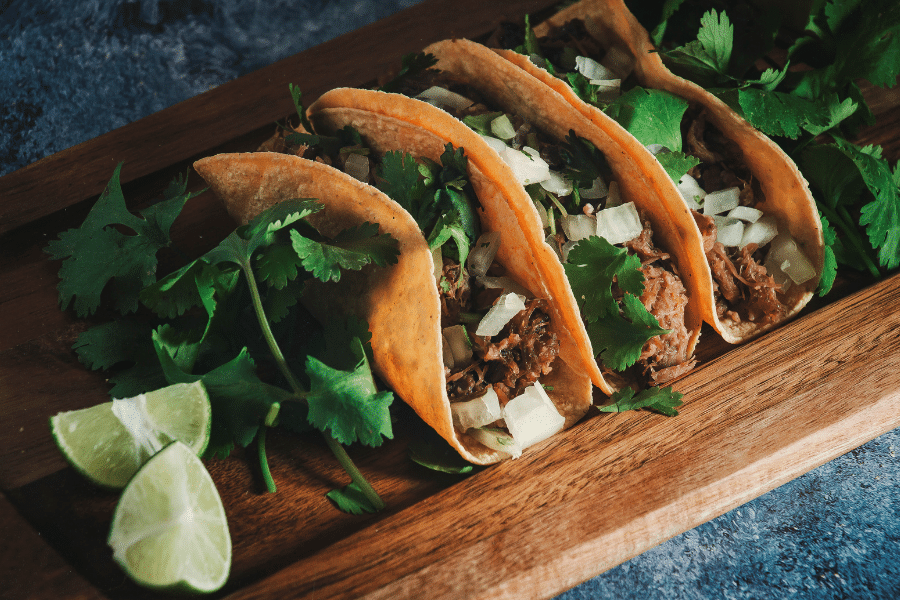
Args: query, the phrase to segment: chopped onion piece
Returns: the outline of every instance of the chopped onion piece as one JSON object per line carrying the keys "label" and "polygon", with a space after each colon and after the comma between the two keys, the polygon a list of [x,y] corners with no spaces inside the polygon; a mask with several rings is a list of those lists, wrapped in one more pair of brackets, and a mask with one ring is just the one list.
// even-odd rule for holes
{"label": "chopped onion piece", "polygon": [[514,176],[518,182],[524,185],[529,185],[534,183],[538,183],[548,178],[550,173],[549,165],[542,159],[539,156],[535,157],[530,156],[522,151],[516,150],[510,147],[506,147],[499,154],[504,161],[512,170]]}
{"label": "chopped onion piece", "polygon": [[607,208],[617,207],[623,204],[623,199],[621,195],[619,185],[617,181],[610,181],[609,183],[605,206]]}
{"label": "chopped onion piece", "polygon": [[523,286],[514,280],[507,276],[494,277],[492,276],[482,276],[476,278],[476,282],[483,287],[490,289],[502,289],[506,293],[512,293],[517,294],[526,298],[534,298],[533,294]]}
{"label": "chopped onion piece", "polygon": [[646,146],[646,147],[649,152],[655,156],[662,153],[667,153],[671,152],[667,147],[661,144],[650,144]]}
{"label": "chopped onion piece", "polygon": [[513,458],[518,458],[522,454],[522,449],[510,435],[500,430],[488,429],[476,429],[468,430],[468,434],[476,440],[489,448],[506,454]]}
{"label": "chopped onion piece", "polygon": [[739,247],[742,248],[748,244],[755,243],[758,247],[762,247],[774,239],[778,232],[776,221],[774,215],[765,215],[758,219],[757,221],[746,226]]}
{"label": "chopped onion piece", "polygon": [[455,365],[455,361],[450,343],[445,334],[442,332],[441,346],[442,350],[442,361],[445,368],[449,369],[453,369]]}
{"label": "chopped onion piece", "polygon": [[789,276],[794,283],[801,284],[815,277],[816,270],[794,240],[787,232],[783,232],[772,240],[766,262],[772,261],[779,265],[782,271]]}
{"label": "chopped onion piece", "polygon": [[483,135],[479,134],[486,143],[492,148],[499,153],[502,153],[508,147],[506,143],[501,140],[491,136]]}
{"label": "chopped onion piece", "polygon": [[431,254],[433,263],[433,273],[435,280],[435,282],[439,282],[443,274],[443,258],[441,248],[438,246],[431,250]]}
{"label": "chopped onion piece", "polygon": [[539,382],[525,388],[522,394],[511,400],[503,407],[502,414],[507,427],[513,438],[522,449],[546,439],[562,430],[565,424],[565,419],[557,410]]}
{"label": "chopped onion piece", "polygon": [[468,366],[472,361],[473,354],[470,340],[464,326],[460,324],[445,328],[442,331],[444,340],[451,350],[453,363],[450,368],[462,368]]}
{"label": "chopped onion piece", "polygon": [[538,213],[542,228],[543,229],[547,229],[550,225],[549,217],[547,210],[541,203],[537,201],[532,201]]}
{"label": "chopped onion piece", "polygon": [[715,216],[714,219],[717,229],[717,236],[716,240],[727,247],[732,247],[737,246],[741,243],[744,231],[744,223],[738,219],[726,217]]}
{"label": "chopped onion piece", "polygon": [[571,181],[567,179],[560,173],[550,170],[548,179],[544,180],[540,182],[541,187],[547,191],[561,197],[567,196],[572,193],[573,185]]}
{"label": "chopped onion piece", "polygon": [[579,215],[564,215],[560,220],[563,231],[569,241],[578,241],[596,235],[598,226],[596,217],[592,215],[587,215],[581,214]]}
{"label": "chopped onion piece", "polygon": [[602,177],[598,176],[594,181],[591,188],[580,188],[579,193],[581,198],[591,200],[603,198],[609,193],[609,189]]}
{"label": "chopped onion piece", "polygon": [[609,78],[611,79],[591,79],[590,84],[594,85],[600,93],[618,92],[621,88],[621,79]]}
{"label": "chopped onion piece", "polygon": [[703,215],[716,215],[727,212],[739,205],[739,189],[736,187],[732,187],[723,190],[707,193],[704,199]]}
{"label": "chopped onion piece", "polygon": [[611,244],[621,244],[641,234],[643,227],[639,215],[632,201],[618,206],[604,209],[596,213],[597,224],[596,235],[604,238]]}
{"label": "chopped onion piece", "polygon": [[364,155],[356,153],[352,153],[348,155],[344,168],[344,171],[356,179],[363,182],[367,182],[369,174],[370,166],[368,157]]}
{"label": "chopped onion piece", "polygon": [[744,206],[738,206],[731,210],[727,215],[727,217],[738,219],[749,223],[753,223],[759,220],[759,219],[764,213],[760,210]]}
{"label": "chopped onion piece", "polygon": [[499,399],[493,388],[487,388],[485,394],[475,399],[463,402],[455,402],[450,405],[454,423],[459,428],[465,431],[470,429],[484,427],[502,418],[501,408],[499,404]]}
{"label": "chopped onion piece", "polygon": [[506,114],[502,114],[491,121],[490,126],[491,132],[498,138],[502,140],[512,139],[516,134],[515,130],[509,118]]}
{"label": "chopped onion piece", "polygon": [[484,232],[478,239],[469,253],[466,263],[470,275],[476,277],[484,275],[487,271],[493,262],[500,244],[500,232]]}
{"label": "chopped onion piece", "polygon": [[447,107],[457,110],[462,110],[472,105],[474,102],[459,94],[438,86],[432,86],[415,97],[442,108]]}
{"label": "chopped onion piece", "polygon": [[514,293],[507,293],[499,298],[482,319],[476,331],[476,335],[491,337],[498,334],[509,321],[519,312],[525,309],[525,296]]}
{"label": "chopped onion piece", "polygon": [[767,272],[767,274],[771,276],[775,282],[781,286],[781,291],[785,292],[790,288],[793,283],[788,275],[783,272],[780,265],[777,260],[770,260],[771,253],[768,254],[763,264]]}
{"label": "chopped onion piece", "polygon": [[607,80],[617,78],[616,74],[596,61],[588,57],[582,56],[577,56],[575,60],[577,71],[590,80]]}
{"label": "chopped onion piece", "polygon": [[699,184],[691,175],[684,174],[678,184],[677,188],[691,209],[700,210],[701,207],[699,202],[705,198],[707,194],[700,186]]}

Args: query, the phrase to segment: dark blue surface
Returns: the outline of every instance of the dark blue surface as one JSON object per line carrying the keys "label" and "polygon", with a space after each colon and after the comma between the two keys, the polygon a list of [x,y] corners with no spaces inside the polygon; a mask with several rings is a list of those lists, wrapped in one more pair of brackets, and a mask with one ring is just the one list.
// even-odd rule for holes
{"label": "dark blue surface", "polygon": [[[0,175],[181,101],[260,67],[410,6],[420,0],[221,1],[201,0],[135,2],[86,0],[36,2],[0,0]],[[900,521],[896,514],[900,469],[894,453],[900,448],[900,430],[895,430],[733,511],[677,537],[560,596],[562,600],[618,598],[732,599],[819,598],[887,599],[900,597]],[[596,518],[608,518],[598,506]]]}

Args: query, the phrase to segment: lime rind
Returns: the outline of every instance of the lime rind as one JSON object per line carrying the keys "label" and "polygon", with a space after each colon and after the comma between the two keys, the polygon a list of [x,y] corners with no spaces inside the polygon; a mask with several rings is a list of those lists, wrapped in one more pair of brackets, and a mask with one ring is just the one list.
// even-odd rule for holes
{"label": "lime rind", "polygon": [[176,441],[167,446],[148,461],[134,476],[125,488],[115,510],[108,540],[114,559],[136,583],[153,589],[199,593],[207,593],[220,589],[227,581],[231,563],[231,542],[224,508],[214,483],[199,457],[182,443]]}
{"label": "lime rind", "polygon": [[199,456],[203,453],[209,441],[211,422],[211,407],[208,395],[202,381],[191,383],[177,384],[128,399],[118,399],[88,408],[60,413],[50,418],[51,432],[60,450],[74,469],[93,482],[106,488],[121,489],[147,460],[168,443],[177,440],[184,443]]}

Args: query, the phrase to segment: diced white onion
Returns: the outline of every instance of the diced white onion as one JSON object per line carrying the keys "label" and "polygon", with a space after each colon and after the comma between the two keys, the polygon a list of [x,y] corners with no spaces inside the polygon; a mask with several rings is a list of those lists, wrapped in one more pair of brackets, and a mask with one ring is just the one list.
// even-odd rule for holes
{"label": "diced white onion", "polygon": [[517,294],[526,298],[534,298],[533,294],[523,286],[511,278],[507,276],[494,277],[490,276],[482,276],[476,278],[476,282],[483,287],[490,289],[502,289],[506,293],[512,293]]}
{"label": "diced white onion", "polygon": [[508,147],[506,143],[501,140],[494,137],[485,135],[479,134],[484,141],[492,148],[499,153],[502,153]]}
{"label": "diced white onion", "polygon": [[459,94],[438,86],[432,86],[415,97],[417,98],[443,108],[445,107],[457,110],[462,110],[472,105],[473,101]]}
{"label": "diced white onion", "polygon": [[671,151],[667,147],[661,144],[650,144],[646,146],[646,147],[649,152],[655,156],[662,153],[668,153]]}
{"label": "diced white onion", "polygon": [[502,140],[512,139],[516,133],[508,116],[503,114],[491,121],[490,126],[491,132],[498,138]]}
{"label": "diced white onion", "polygon": [[604,209],[596,213],[597,225],[596,234],[604,238],[611,244],[620,244],[632,239],[640,234],[643,228],[639,215],[632,201],[618,206]]}
{"label": "diced white onion", "polygon": [[525,388],[522,394],[511,400],[503,407],[502,414],[508,430],[519,446],[523,449],[546,439],[562,430],[566,420],[557,410],[539,382]]}
{"label": "diced white onion", "polygon": [[608,187],[608,192],[606,198],[605,207],[610,208],[619,206],[623,204],[623,198],[621,194],[619,185],[617,181],[610,181]]}
{"label": "diced white onion", "polygon": [[607,80],[616,79],[616,74],[593,59],[583,56],[576,56],[576,70],[590,80]]}
{"label": "diced white onion", "polygon": [[793,283],[789,276],[782,271],[781,266],[776,260],[771,260],[768,254],[763,264],[766,269],[768,275],[770,275],[777,284],[781,285],[781,291],[786,292],[793,284]]}
{"label": "diced white onion", "polygon": [[476,330],[476,335],[481,336],[492,336],[497,335],[510,320],[519,312],[525,309],[525,296],[513,293],[507,293],[499,298],[482,319]]}
{"label": "diced white onion", "polygon": [[601,93],[618,92],[621,88],[621,79],[609,78],[611,79],[591,79],[590,83],[598,88],[597,91]]}
{"label": "diced white onion", "polygon": [[703,200],[708,195],[700,186],[698,182],[691,175],[684,174],[678,184],[677,188],[691,209],[698,210],[700,209],[699,201]]}
{"label": "diced white onion", "polygon": [[485,274],[493,262],[500,244],[500,232],[486,232],[480,236],[469,253],[466,263],[469,274],[474,277],[478,277]]}
{"label": "diced white onion", "polygon": [[356,153],[351,153],[347,158],[344,169],[346,173],[358,180],[366,183],[369,175],[370,165],[368,157],[364,155]]}
{"label": "diced white onion", "polygon": [[816,270],[794,240],[787,232],[783,232],[772,240],[766,262],[772,261],[779,264],[783,272],[789,276],[794,283],[801,284],[815,277]]}
{"label": "diced white onion", "polygon": [[477,429],[468,430],[468,434],[482,444],[489,448],[506,454],[513,458],[518,458],[522,454],[522,449],[510,435],[499,430]]}
{"label": "diced white onion", "polygon": [[445,368],[449,369],[453,369],[455,365],[455,360],[450,343],[445,334],[442,332],[441,340],[442,342],[441,346],[442,350],[442,361]]}
{"label": "diced white onion", "polygon": [[440,247],[436,247],[431,250],[432,259],[433,263],[433,271],[435,282],[439,282],[442,276],[443,272],[443,263],[442,252]]}
{"label": "diced white onion", "polygon": [[567,196],[572,193],[573,185],[571,181],[567,179],[560,173],[550,170],[548,178],[540,182],[541,187],[547,191],[561,197]]}
{"label": "diced white onion", "polygon": [[464,326],[460,324],[445,328],[442,331],[444,339],[452,352],[453,364],[450,368],[463,368],[469,365],[472,361],[473,354],[471,344]]}
{"label": "diced white onion", "polygon": [[718,191],[707,193],[704,199],[703,215],[716,215],[727,212],[739,205],[739,188],[733,187]]}
{"label": "diced white onion", "polygon": [[534,201],[533,203],[538,213],[541,223],[542,229],[547,229],[550,225],[549,217],[547,210],[540,202]]}
{"label": "diced white onion", "polygon": [[744,231],[744,222],[734,218],[715,216],[714,219],[716,223],[717,231],[717,236],[716,240],[727,247],[732,247],[740,245]]}
{"label": "diced white onion", "polygon": [[746,222],[751,223],[758,221],[763,214],[760,210],[744,206],[737,206],[729,212],[727,216],[731,218],[739,219]]}
{"label": "diced white onion", "polygon": [[603,198],[609,193],[609,189],[602,177],[598,176],[594,181],[591,188],[580,188],[579,191],[581,198],[591,200]]}
{"label": "diced white onion", "polygon": [[[548,178],[550,172],[549,165],[539,156],[535,157],[507,146],[500,152],[500,156],[511,169],[516,180],[523,185],[528,185],[541,182]],[[530,150],[526,146],[525,151]]]}
{"label": "diced white onion", "polygon": [[596,217],[591,215],[578,214],[580,215],[564,215],[560,220],[563,231],[569,241],[578,241],[596,235],[598,227]]}
{"label": "diced white onion", "polygon": [[773,240],[778,233],[776,218],[772,215],[764,215],[755,222],[750,224],[745,227],[743,236],[740,243],[740,249],[748,244],[754,243],[761,247]]}
{"label": "diced white onion", "polygon": [[478,398],[463,402],[455,402],[450,404],[454,424],[464,431],[470,429],[483,427],[501,419],[502,415],[498,397],[493,388],[487,388],[486,393]]}

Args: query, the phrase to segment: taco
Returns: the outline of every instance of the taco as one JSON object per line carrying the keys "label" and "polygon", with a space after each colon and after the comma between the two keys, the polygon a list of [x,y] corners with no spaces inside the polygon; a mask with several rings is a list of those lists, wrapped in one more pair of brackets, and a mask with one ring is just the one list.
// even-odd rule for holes
{"label": "taco", "polygon": [[[680,151],[700,162],[668,182],[660,173],[660,147],[635,148],[634,155],[658,181],[660,197],[670,205],[682,203],[690,207],[703,243],[690,235],[692,260],[701,276],[690,282],[704,318],[728,343],[745,342],[794,316],[810,301],[821,276],[825,255],[822,227],[810,190],[793,161],[773,142],[708,91],[668,71],[643,28],[620,0],[584,0],[568,7],[534,28],[530,57],[507,48],[519,45],[528,32],[512,36],[509,28],[491,40],[492,44],[508,47],[497,52],[556,91],[600,128],[609,127],[611,119],[602,109],[622,120],[628,118],[628,100],[661,91],[685,101],[681,128],[684,148],[664,148],[661,152]],[[616,101],[621,84],[630,91]]]}
{"label": "taco", "polygon": [[[621,388],[664,384],[690,369],[702,322],[681,279],[693,277],[680,235],[698,235],[686,208],[677,214],[655,199],[654,182],[613,136],[593,125],[549,89],[484,47],[461,39],[434,44],[425,50],[438,58],[437,66],[404,81],[401,91],[441,106],[440,111],[418,100],[358,90],[335,90],[326,94],[309,108],[309,116],[315,127],[333,131],[354,116],[400,119],[466,148],[468,157],[502,189],[556,307],[573,338],[595,385],[610,396]],[[580,191],[560,175],[563,163],[585,156],[592,174],[580,173],[584,189]],[[630,233],[607,231],[608,244],[596,236],[598,224],[616,230],[624,220]],[[508,144],[486,134],[492,129],[506,129]],[[570,279],[579,281],[577,298]],[[611,184],[612,194],[598,188]]]}
{"label": "taco", "polygon": [[[566,333],[544,308],[543,288],[531,279],[518,276],[521,263],[503,264],[504,251],[495,262],[477,250],[467,253],[495,272],[505,269],[504,278],[534,285],[535,295],[487,293],[481,303],[499,298],[499,309],[485,309],[496,332],[477,329],[488,317],[472,325],[458,319],[463,307],[477,314],[477,308],[456,306],[456,323],[447,324],[447,311],[441,307],[460,298],[466,272],[449,282],[448,268],[435,272],[435,256],[413,216],[377,189],[322,162],[336,158],[323,153],[316,161],[274,152],[215,155],[195,162],[195,168],[224,202],[230,214],[242,224],[270,206],[292,198],[317,198],[326,208],[308,219],[325,236],[365,222],[378,223],[380,231],[398,239],[400,253],[397,265],[344,274],[339,284],[324,284],[305,290],[304,302],[314,315],[336,310],[365,319],[370,326],[374,371],[467,461],[486,465],[517,454],[525,447],[577,422],[592,403],[590,379],[566,361],[558,340]],[[490,209],[492,199],[479,195],[484,211],[483,228],[501,227],[504,216]],[[467,372],[480,373],[482,381],[463,381]],[[474,168],[459,177],[481,177]],[[364,157],[365,148],[357,146],[352,154]],[[448,282],[448,294],[439,289],[439,282]]]}

